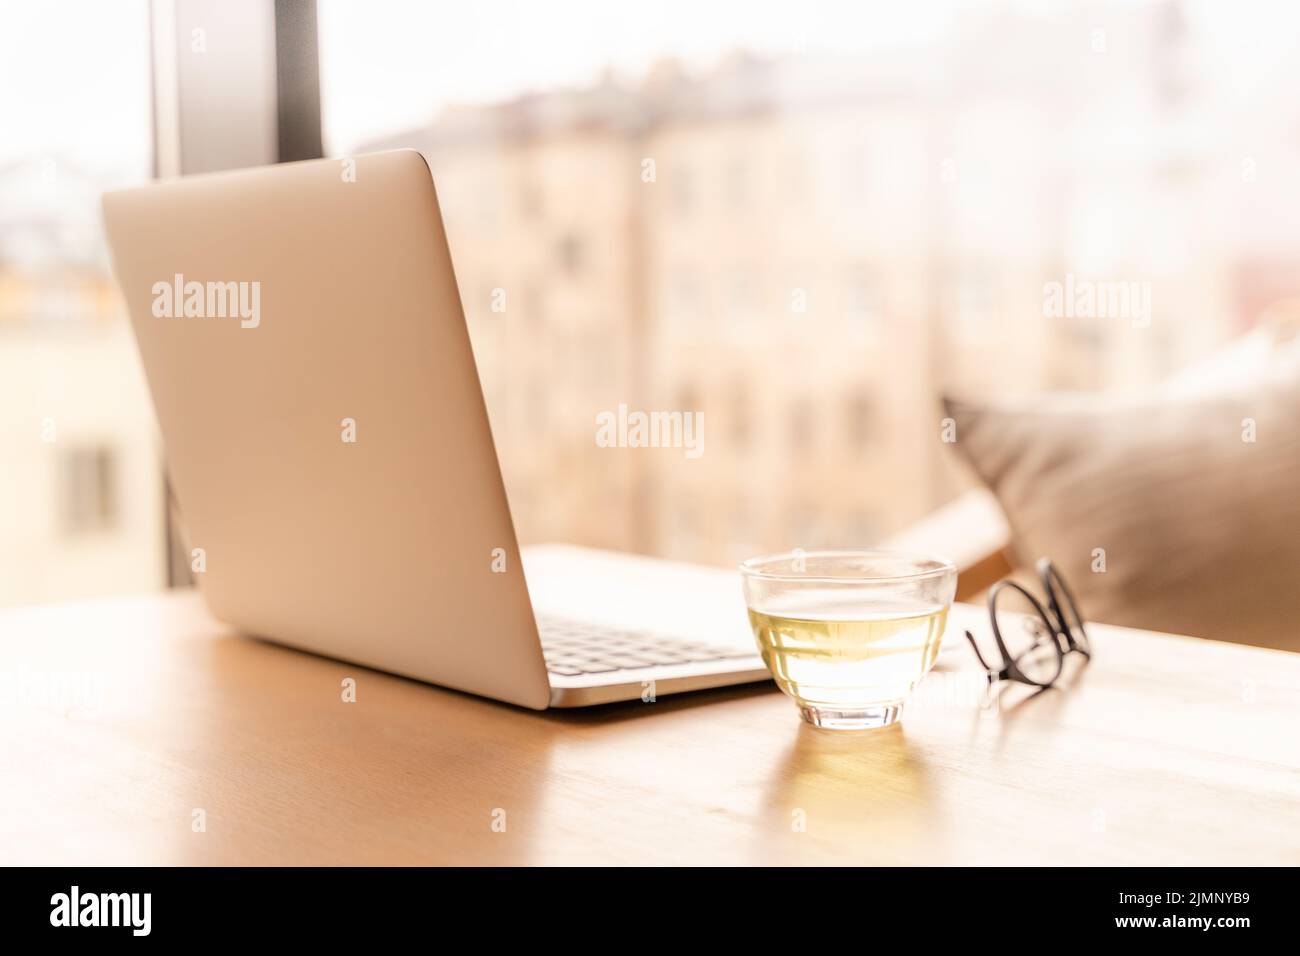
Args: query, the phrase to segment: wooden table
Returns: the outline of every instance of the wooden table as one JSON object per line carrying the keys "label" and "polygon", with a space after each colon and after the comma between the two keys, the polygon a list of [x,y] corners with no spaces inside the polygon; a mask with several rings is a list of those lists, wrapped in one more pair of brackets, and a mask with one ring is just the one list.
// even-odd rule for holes
{"label": "wooden table", "polygon": [[[802,725],[791,703],[767,684],[571,713],[533,713],[237,636],[208,616],[196,594],[182,593],[0,612],[0,736],[0,863],[63,864],[813,863],[1300,864],[1300,655],[1095,625],[1096,660],[1065,689],[981,709],[980,678],[963,652],[951,654],[922,684],[900,727],[839,736]],[[673,567],[669,576],[716,596],[715,609],[731,608],[737,589],[733,573]],[[984,626],[982,610],[957,605],[949,629]],[[356,678],[357,702],[342,702],[341,682]],[[662,592],[636,614],[673,604]]]}

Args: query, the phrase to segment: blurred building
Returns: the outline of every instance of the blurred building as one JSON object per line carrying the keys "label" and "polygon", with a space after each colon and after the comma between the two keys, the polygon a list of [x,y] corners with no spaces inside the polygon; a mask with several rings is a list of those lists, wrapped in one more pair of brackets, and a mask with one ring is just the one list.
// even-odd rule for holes
{"label": "blurred building", "polygon": [[[868,545],[928,512],[962,487],[940,440],[939,393],[1004,394],[1050,388],[1137,389],[1241,332],[1271,301],[1300,294],[1300,207],[1289,179],[1300,154],[1299,65],[1247,110],[1205,75],[1216,47],[1190,31],[1180,2],[1147,5],[1085,4],[1061,12],[992,7],[959,15],[941,42],[847,58],[821,54],[771,60],[733,54],[703,73],[666,61],[634,81],[610,75],[592,86],[446,110],[431,123],[357,148],[419,147],[433,166],[504,472],[523,541],[562,540],[718,563],[773,549]],[[165,537],[161,459],[137,357],[109,276],[98,220],[98,195],[112,177],[39,153],[0,169],[0,435],[10,452],[0,473],[0,604],[143,589],[163,582]],[[620,408],[704,413],[704,452],[597,447],[596,416]],[[1067,278],[1149,283],[1153,316],[1145,328],[1114,317],[1049,317],[1043,288]]]}
{"label": "blurred building", "polygon": [[0,167],[0,410],[0,443],[6,451],[0,477],[0,605],[149,590],[164,584],[165,535],[160,458],[150,406],[130,329],[110,275],[95,214],[102,183],[73,166],[44,159]]}
{"label": "blurred building", "polygon": [[[947,48],[925,61],[909,55],[764,61],[736,54],[705,75],[689,75],[668,61],[635,85],[608,78],[592,88],[526,96],[507,103],[448,110],[427,128],[402,132],[361,148],[418,147],[434,171],[520,537],[630,548],[684,559],[725,562],[766,549],[868,545],[946,501],[961,486],[939,441],[938,394],[1139,387],[1225,339],[1241,325],[1233,250],[1226,247],[1224,157],[1186,130],[1208,125],[1177,3],[1145,8],[1098,7],[1066,17],[986,12],[960,20]],[[706,453],[696,461],[670,449],[602,449],[594,444],[595,416],[622,403],[646,410],[704,412]],[[1117,317],[1052,318],[1044,313],[1044,287],[1071,274],[1084,281],[1148,282],[1154,313],[1148,328]],[[1151,224],[1161,225],[1162,243],[1149,242]]]}

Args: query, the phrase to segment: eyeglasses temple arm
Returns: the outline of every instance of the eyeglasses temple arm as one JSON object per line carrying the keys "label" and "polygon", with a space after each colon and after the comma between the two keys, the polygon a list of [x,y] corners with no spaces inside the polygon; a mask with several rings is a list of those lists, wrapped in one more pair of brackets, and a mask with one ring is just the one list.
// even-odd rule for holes
{"label": "eyeglasses temple arm", "polygon": [[986,672],[993,673],[993,670],[985,661],[971,632],[966,629],[965,636],[973,650],[979,662]]}

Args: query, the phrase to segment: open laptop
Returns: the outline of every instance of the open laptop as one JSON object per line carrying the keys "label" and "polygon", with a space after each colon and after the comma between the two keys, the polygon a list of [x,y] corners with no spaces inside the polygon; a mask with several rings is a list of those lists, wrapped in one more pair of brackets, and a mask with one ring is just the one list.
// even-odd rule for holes
{"label": "open laptop", "polygon": [[[569,614],[563,620],[536,616],[525,578],[430,171],[419,152],[403,150],[200,176],[104,195],[103,208],[116,276],[128,307],[165,444],[172,485],[186,522],[199,589],[214,615],[243,631],[295,647],[531,708],[578,706],[767,679],[753,645],[612,628]],[[597,571],[581,583],[595,594],[603,587]],[[737,626],[744,626],[744,609],[737,595]]]}

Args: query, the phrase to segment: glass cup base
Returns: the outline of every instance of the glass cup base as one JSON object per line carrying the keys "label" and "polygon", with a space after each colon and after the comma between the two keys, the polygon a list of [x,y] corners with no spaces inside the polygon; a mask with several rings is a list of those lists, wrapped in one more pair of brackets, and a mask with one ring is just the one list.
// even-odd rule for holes
{"label": "glass cup base", "polygon": [[867,730],[881,728],[892,724],[900,719],[903,709],[903,701],[897,701],[860,708],[831,708],[801,703],[799,710],[802,718],[809,723],[821,729],[834,730]]}

